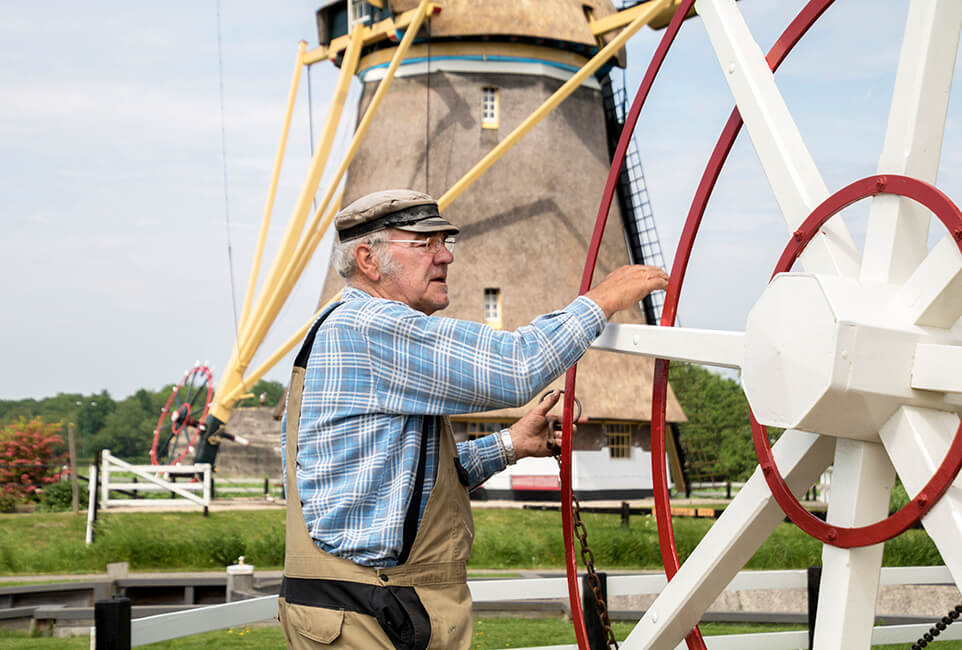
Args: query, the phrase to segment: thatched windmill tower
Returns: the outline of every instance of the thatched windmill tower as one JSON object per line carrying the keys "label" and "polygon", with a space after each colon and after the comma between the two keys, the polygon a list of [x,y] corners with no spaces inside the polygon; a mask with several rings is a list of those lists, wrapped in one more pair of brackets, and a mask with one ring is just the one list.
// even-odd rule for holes
{"label": "thatched windmill tower", "polygon": [[[589,29],[589,20],[616,13],[610,0],[446,0],[442,11],[421,28],[349,170],[344,193],[344,204],[374,190],[405,186],[440,196],[579,69],[605,43]],[[449,280],[451,303],[442,315],[485,322],[511,330],[569,302],[576,295],[597,208],[609,166],[609,145],[601,82],[592,76],[443,212],[462,229]],[[642,496],[650,484],[649,431],[652,360],[591,350],[579,364],[578,393],[590,424],[580,426],[575,444],[574,487],[578,494],[613,497]],[[350,14],[368,13],[375,22],[416,7],[415,0],[384,0],[368,3],[329,0],[317,12],[321,46],[334,42],[347,32]],[[557,469],[550,459],[532,459],[489,483],[489,493],[557,488]],[[358,72],[363,85],[358,114],[362,115],[397,44],[385,38],[362,49]],[[598,278],[630,260],[622,216],[613,208],[598,265]],[[510,409],[455,418],[456,435],[473,436],[497,430],[526,410]],[[325,301],[342,287],[342,278],[331,272],[322,294]],[[669,422],[685,418],[672,395],[668,415]],[[644,323],[641,308],[619,318]]]}

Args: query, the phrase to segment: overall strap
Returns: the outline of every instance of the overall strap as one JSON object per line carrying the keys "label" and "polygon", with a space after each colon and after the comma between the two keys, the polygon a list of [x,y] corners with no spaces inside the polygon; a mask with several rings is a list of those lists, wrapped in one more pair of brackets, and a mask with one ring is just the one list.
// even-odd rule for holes
{"label": "overall strap", "polygon": [[314,340],[317,332],[320,326],[335,309],[343,303],[339,301],[317,319],[309,331],[296,357],[293,366],[305,369],[312,350]]}
{"label": "overall strap", "polygon": [[402,549],[397,560],[398,564],[404,564],[407,560],[416,537],[425,476],[427,437],[429,432],[428,423],[434,418],[424,415],[415,483],[406,514],[403,531],[403,544]]}

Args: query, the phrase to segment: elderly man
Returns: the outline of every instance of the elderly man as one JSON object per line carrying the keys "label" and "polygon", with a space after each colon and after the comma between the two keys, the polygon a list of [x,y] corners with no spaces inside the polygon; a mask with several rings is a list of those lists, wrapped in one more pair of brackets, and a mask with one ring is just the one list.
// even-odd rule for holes
{"label": "elderly man", "polygon": [[635,304],[651,291],[667,287],[667,275],[660,269],[638,265],[619,268],[581,298],[513,332],[499,331],[478,323],[430,316],[448,305],[447,276],[458,228],[441,217],[431,196],[408,190],[390,190],[362,197],[338,213],[335,220],[339,241],[333,256],[334,267],[347,281],[341,299],[317,319],[295,362],[286,413],[285,468],[288,501],[285,568],[278,609],[288,645],[297,648],[467,648],[472,638],[471,602],[465,576],[474,531],[468,492],[522,456],[549,456],[547,413],[559,398],[555,392],[507,430],[472,441],[455,444],[447,415],[523,405],[579,359],[615,312]]}

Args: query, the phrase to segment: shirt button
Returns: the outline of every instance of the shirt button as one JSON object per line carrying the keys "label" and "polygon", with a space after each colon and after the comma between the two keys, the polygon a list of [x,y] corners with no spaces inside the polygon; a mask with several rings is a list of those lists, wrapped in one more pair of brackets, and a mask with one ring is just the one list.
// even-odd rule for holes
{"label": "shirt button", "polygon": [[378,577],[384,582],[388,582],[389,580],[389,576],[385,574],[382,574]]}

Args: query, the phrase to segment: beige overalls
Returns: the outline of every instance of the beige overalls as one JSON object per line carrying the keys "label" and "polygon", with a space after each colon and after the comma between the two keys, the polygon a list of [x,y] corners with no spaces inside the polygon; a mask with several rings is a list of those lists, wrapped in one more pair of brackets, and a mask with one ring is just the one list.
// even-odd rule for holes
{"label": "beige overalls", "polygon": [[285,567],[279,602],[279,616],[288,646],[296,649],[319,648],[385,648],[436,649],[469,648],[472,636],[471,600],[466,581],[466,569],[474,532],[468,493],[458,476],[456,447],[448,418],[444,418],[440,433],[437,476],[407,560],[401,565],[385,568],[365,567],[327,553],[318,547],[307,531],[297,489],[296,472],[297,436],[306,363],[319,321],[309,334],[294,366],[288,395],[286,465],[287,498]]}

